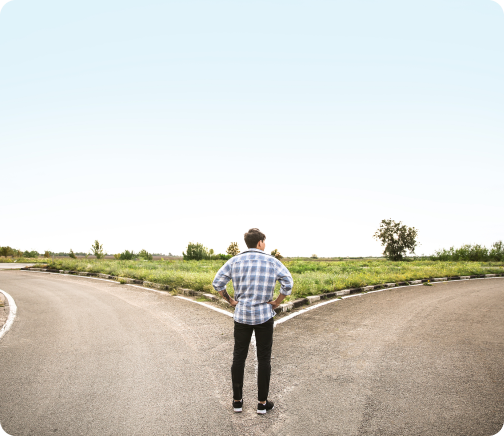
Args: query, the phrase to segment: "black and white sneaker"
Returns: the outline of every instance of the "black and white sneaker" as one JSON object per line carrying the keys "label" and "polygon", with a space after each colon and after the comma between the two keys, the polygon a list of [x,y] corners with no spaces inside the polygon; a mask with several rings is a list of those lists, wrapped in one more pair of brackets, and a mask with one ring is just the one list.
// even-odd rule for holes
{"label": "black and white sneaker", "polygon": [[259,402],[258,403],[257,413],[260,414],[264,414],[268,411],[273,409],[274,407],[274,403],[268,400],[267,400],[265,404],[263,404]]}
{"label": "black and white sneaker", "polygon": [[234,411],[235,412],[237,413],[242,412],[243,403],[243,399],[239,401],[233,401],[233,405]]}

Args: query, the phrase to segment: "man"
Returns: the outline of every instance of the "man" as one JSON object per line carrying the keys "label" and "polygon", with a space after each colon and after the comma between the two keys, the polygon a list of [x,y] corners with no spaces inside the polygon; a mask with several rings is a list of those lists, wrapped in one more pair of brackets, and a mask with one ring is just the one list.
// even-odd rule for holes
{"label": "man", "polygon": [[[235,308],[234,317],[234,336],[235,340],[232,366],[231,370],[233,390],[233,407],[235,412],[241,412],[243,405],[243,387],[244,369],[252,333],[255,332],[257,349],[258,371],[258,403],[257,414],[264,414],[275,406],[272,401],[268,401],[268,397],[271,369],[271,356],[275,310],[279,306],[286,296],[291,294],[293,283],[292,276],[285,266],[274,257],[264,253],[266,236],[256,228],[252,228],[243,236],[248,249],[228,260],[217,273],[213,283],[214,289]],[[234,300],[226,291],[226,285],[231,279],[233,283],[234,293]],[[275,286],[277,279],[281,285],[280,293],[276,300],[272,301]]]}

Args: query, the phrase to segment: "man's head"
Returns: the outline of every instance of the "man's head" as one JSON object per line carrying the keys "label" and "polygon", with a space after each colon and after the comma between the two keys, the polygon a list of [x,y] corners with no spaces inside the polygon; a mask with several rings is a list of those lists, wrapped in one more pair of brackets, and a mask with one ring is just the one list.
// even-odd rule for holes
{"label": "man's head", "polygon": [[264,250],[265,246],[265,241],[266,237],[260,230],[256,228],[251,228],[244,236],[245,242],[248,248],[255,248],[259,249]]}

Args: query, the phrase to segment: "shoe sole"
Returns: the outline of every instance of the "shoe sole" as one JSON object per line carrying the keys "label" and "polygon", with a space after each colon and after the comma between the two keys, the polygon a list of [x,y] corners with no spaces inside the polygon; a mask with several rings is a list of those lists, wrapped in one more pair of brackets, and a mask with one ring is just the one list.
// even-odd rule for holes
{"label": "shoe sole", "polygon": [[[263,410],[258,409],[257,412],[257,414],[266,414],[266,412],[269,411],[265,409]],[[273,410],[274,408],[274,406],[270,409],[268,410]]]}
{"label": "shoe sole", "polygon": [[242,408],[234,408],[234,412],[237,413],[238,413],[242,412]]}

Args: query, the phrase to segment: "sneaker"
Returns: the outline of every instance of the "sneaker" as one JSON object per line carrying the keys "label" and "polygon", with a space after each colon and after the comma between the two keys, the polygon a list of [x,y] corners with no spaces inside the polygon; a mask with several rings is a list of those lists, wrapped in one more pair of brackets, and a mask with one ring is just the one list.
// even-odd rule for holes
{"label": "sneaker", "polygon": [[242,412],[243,403],[243,399],[239,401],[233,401],[233,405],[234,411],[235,412],[237,413]]}
{"label": "sneaker", "polygon": [[259,402],[258,403],[257,413],[260,414],[264,414],[268,411],[273,409],[274,407],[274,403],[268,400],[267,400],[265,404],[263,404]]}

